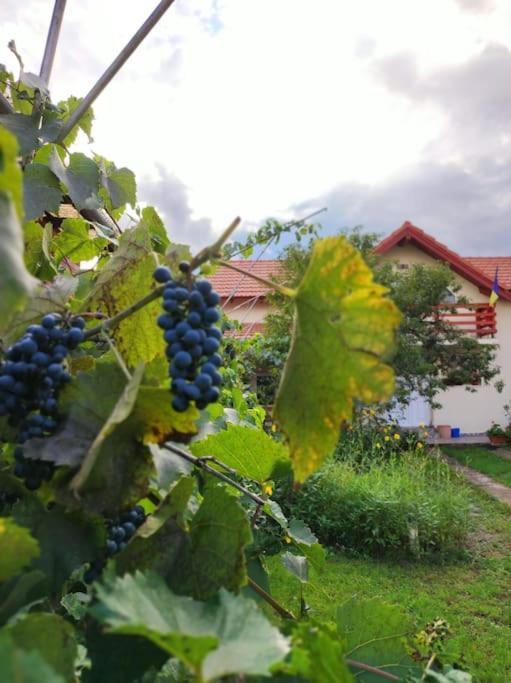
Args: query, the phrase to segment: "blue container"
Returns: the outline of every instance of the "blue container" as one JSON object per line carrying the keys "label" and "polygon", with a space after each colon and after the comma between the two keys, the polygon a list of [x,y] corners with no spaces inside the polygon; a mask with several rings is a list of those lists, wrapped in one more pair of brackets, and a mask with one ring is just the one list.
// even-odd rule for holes
{"label": "blue container", "polygon": [[459,438],[461,435],[460,428],[451,428],[451,438]]}

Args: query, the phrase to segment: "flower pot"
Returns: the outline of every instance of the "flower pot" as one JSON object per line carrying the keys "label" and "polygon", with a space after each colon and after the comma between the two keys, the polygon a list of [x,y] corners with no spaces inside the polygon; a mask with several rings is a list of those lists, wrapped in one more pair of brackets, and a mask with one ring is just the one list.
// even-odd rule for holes
{"label": "flower pot", "polygon": [[490,435],[492,434],[488,435],[490,442],[493,445],[504,445],[507,443],[507,439],[506,435]]}
{"label": "flower pot", "polygon": [[449,425],[438,425],[437,427],[437,431],[439,435],[440,438],[445,439],[450,439],[451,437],[451,426]]}

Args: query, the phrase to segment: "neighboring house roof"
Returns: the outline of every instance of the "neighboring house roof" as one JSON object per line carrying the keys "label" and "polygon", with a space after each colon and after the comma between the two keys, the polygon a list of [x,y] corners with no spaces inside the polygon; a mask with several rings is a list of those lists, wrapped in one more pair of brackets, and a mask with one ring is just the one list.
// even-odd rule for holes
{"label": "neighboring house roof", "polygon": [[[414,244],[423,251],[434,258],[448,263],[457,274],[476,285],[485,292],[489,293],[492,287],[494,275],[494,266],[491,274],[472,263],[470,257],[464,258],[441,243],[407,220],[400,228],[396,230],[378,244],[375,250],[377,254],[384,254],[390,251],[395,246],[408,242]],[[500,296],[504,300],[511,301],[511,291],[506,291],[503,281]],[[473,257],[480,261],[479,257]]]}
{"label": "neighboring house roof", "polygon": [[[232,296],[233,299],[246,298],[251,298],[266,295],[268,288],[262,283],[231,269],[221,265],[214,274],[208,277],[214,288],[221,298],[225,299]],[[268,280],[278,276],[283,270],[282,262],[277,260],[235,260],[231,261],[236,267],[245,271],[249,271],[255,275]]]}
{"label": "neighboring house roof", "polygon": [[498,279],[500,286],[506,289],[511,289],[511,256],[505,257],[463,257],[463,259],[472,265],[493,281],[497,267],[498,267]]}

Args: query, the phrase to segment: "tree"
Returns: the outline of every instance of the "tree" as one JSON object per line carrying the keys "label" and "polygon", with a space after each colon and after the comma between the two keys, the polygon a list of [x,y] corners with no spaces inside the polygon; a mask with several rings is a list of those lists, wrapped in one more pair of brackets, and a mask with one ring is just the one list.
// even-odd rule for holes
{"label": "tree", "polygon": [[[433,407],[439,407],[438,394],[454,384],[463,385],[467,391],[475,391],[478,384],[486,384],[498,377],[499,369],[495,364],[495,350],[492,345],[482,344],[445,320],[433,315],[435,308],[444,304],[446,292],[458,293],[460,288],[451,270],[445,264],[431,265],[416,264],[404,271],[396,269],[393,263],[380,261],[374,251],[379,236],[356,229],[346,233],[350,243],[360,251],[373,270],[376,281],[388,288],[390,297],[403,314],[391,362],[398,380],[394,399],[405,404],[413,392],[425,397]],[[293,321],[293,311],[290,303],[276,291],[269,294],[268,299],[274,311],[267,316],[265,335],[257,337],[243,349],[247,377],[253,372],[264,379],[259,388],[262,403],[270,404],[278,385],[281,369],[289,351]],[[292,286],[302,278],[306,270],[315,239],[311,239],[307,244],[293,242],[282,251],[283,273],[279,281],[287,286]],[[458,302],[465,303],[461,297]]]}

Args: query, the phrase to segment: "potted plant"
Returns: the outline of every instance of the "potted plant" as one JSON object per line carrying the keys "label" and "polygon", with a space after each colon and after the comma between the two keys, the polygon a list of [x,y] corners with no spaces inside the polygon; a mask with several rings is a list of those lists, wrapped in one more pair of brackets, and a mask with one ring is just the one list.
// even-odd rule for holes
{"label": "potted plant", "polygon": [[505,430],[497,423],[493,422],[491,427],[486,432],[492,445],[503,445],[507,443],[508,438]]}

